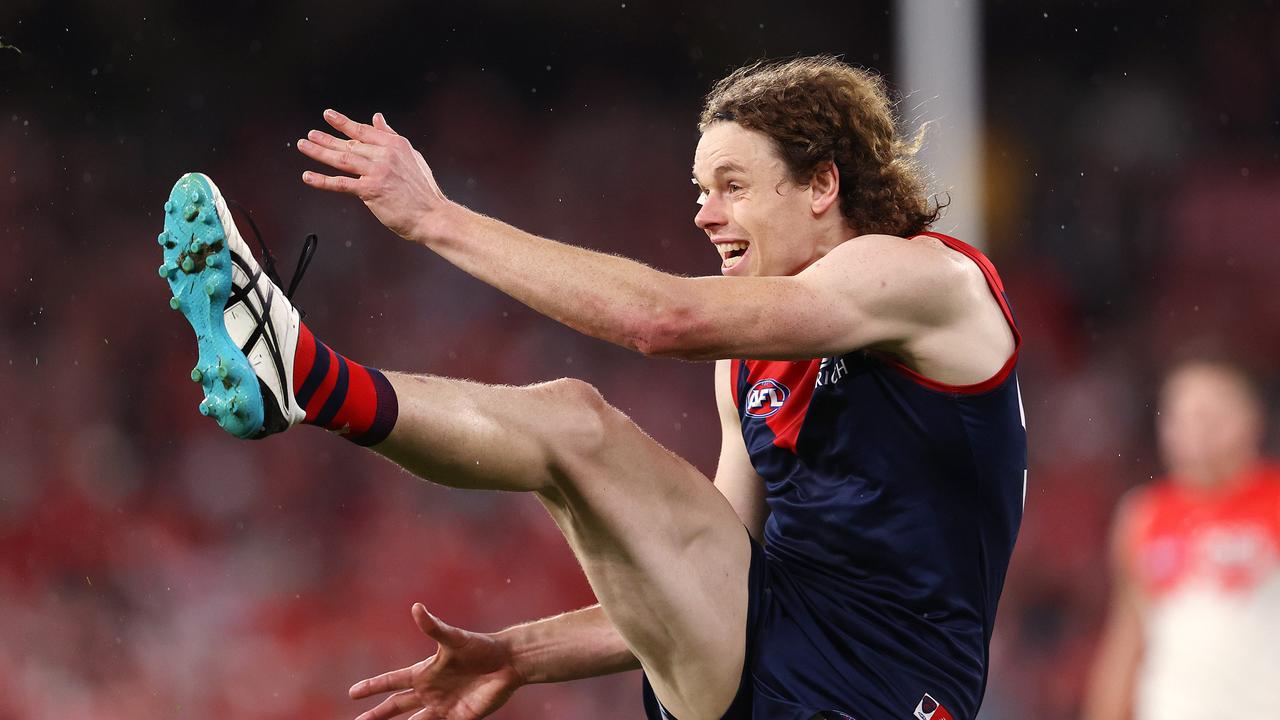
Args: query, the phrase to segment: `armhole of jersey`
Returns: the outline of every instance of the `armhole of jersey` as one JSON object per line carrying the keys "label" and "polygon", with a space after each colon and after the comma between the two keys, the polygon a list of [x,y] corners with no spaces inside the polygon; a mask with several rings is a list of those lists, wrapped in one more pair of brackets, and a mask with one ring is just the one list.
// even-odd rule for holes
{"label": "armhole of jersey", "polygon": [[735,408],[740,408],[739,388],[740,376],[740,371],[742,364],[742,360],[733,359],[729,361],[730,363],[730,376],[729,374],[730,385],[729,389],[732,397]]}
{"label": "armhole of jersey", "polygon": [[1144,528],[1150,521],[1152,512],[1150,488],[1138,488],[1129,496],[1121,499],[1117,507],[1119,515],[1116,519],[1116,526],[1111,540],[1119,545],[1112,551],[1118,553],[1125,567],[1125,571],[1132,575],[1136,569],[1139,549]]}
{"label": "armhole of jersey", "polygon": [[936,391],[955,394],[978,394],[991,391],[1001,386],[1011,375],[1019,354],[1022,339],[1006,297],[1003,284],[994,266],[986,256],[976,249],[957,239],[939,233],[925,232],[916,236],[927,236],[938,240],[951,249],[963,254],[978,266],[983,273],[990,291],[997,302],[1013,335],[1014,348],[1004,364],[993,376],[981,382],[967,385],[952,385],[929,378],[911,369],[895,357],[882,353],[876,353],[892,367],[919,384]]}

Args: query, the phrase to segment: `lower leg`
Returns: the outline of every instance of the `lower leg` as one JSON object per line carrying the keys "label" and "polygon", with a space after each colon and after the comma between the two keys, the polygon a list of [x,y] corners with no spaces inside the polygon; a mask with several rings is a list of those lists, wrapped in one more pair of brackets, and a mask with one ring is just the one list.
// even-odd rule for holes
{"label": "lower leg", "polygon": [[553,485],[551,448],[543,431],[555,424],[563,442],[586,442],[589,429],[562,421],[567,409],[563,407],[568,380],[527,387],[494,386],[441,377],[386,373],[399,401],[399,418],[387,439],[372,449],[421,478],[449,487],[517,491],[538,491]]}

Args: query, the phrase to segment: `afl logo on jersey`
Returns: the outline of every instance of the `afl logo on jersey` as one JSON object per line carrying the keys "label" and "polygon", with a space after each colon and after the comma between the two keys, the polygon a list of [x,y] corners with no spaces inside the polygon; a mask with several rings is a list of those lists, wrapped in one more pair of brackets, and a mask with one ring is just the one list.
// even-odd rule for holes
{"label": "afl logo on jersey", "polygon": [[790,393],[789,389],[776,380],[770,379],[762,379],[754,384],[748,392],[746,402],[746,413],[749,417],[764,418],[774,415],[780,410]]}
{"label": "afl logo on jersey", "polygon": [[950,712],[940,704],[930,695],[926,693],[915,710],[915,717],[919,720],[955,720]]}

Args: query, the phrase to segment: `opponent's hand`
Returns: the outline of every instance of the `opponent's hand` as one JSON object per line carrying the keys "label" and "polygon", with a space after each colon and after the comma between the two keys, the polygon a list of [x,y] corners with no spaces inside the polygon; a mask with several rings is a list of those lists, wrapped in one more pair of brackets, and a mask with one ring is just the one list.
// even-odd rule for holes
{"label": "opponent's hand", "polygon": [[408,720],[473,720],[488,716],[502,706],[524,682],[514,665],[509,650],[492,635],[471,632],[447,625],[430,614],[419,602],[412,607],[412,617],[422,632],[437,642],[439,647],[435,655],[413,665],[356,683],[348,690],[352,699],[359,699],[386,692],[397,691],[372,709],[360,715],[356,720],[385,720],[409,711],[416,711]]}
{"label": "opponent's hand", "polygon": [[326,175],[311,171],[303,172],[303,182],[313,187],[354,195],[362,200],[385,226],[406,239],[425,240],[432,236],[433,223],[452,205],[440,190],[426,161],[407,139],[395,132],[380,113],[374,114],[372,125],[357,122],[330,108],[324,112],[325,121],[348,138],[344,140],[319,130],[311,130],[306,138],[298,141],[296,148],[306,156],[354,177]]}

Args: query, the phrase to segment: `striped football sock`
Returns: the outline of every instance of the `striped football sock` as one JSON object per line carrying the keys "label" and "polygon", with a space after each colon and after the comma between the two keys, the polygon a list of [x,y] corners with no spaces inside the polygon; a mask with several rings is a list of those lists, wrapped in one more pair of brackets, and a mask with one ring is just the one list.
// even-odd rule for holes
{"label": "striped football sock", "polygon": [[295,352],[293,381],[296,401],[306,412],[305,423],[319,426],[343,436],[359,445],[372,446],[385,440],[394,426],[398,415],[397,396],[391,384],[379,370],[358,364],[337,353],[315,338],[305,324],[301,324],[297,348]]}

